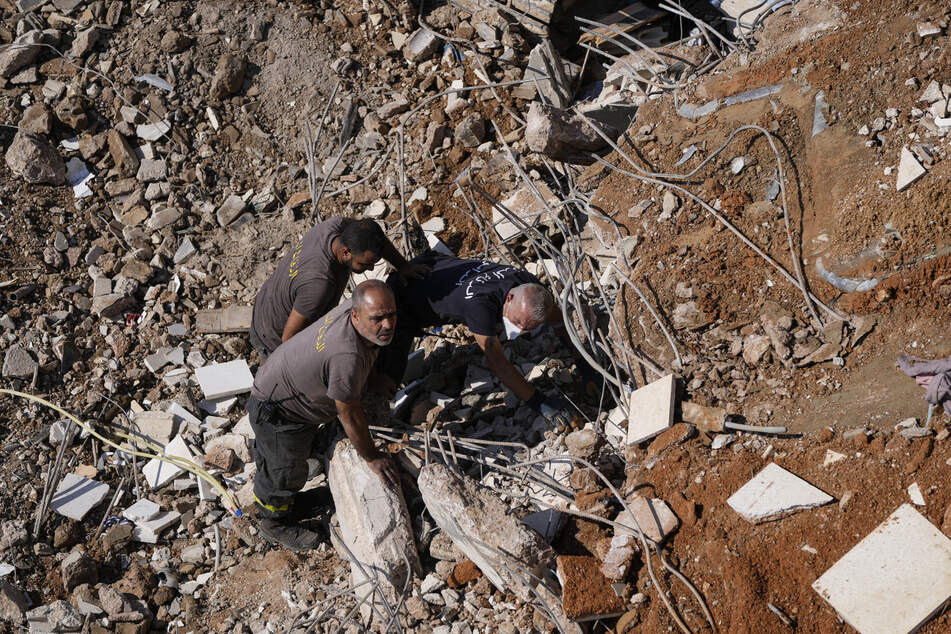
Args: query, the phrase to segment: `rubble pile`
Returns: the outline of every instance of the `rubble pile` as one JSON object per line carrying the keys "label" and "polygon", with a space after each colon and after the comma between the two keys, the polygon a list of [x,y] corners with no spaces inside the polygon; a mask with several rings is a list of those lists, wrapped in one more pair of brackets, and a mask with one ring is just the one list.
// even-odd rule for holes
{"label": "rubble pile", "polygon": [[[0,622],[29,631],[410,631],[458,634],[486,631],[851,631],[945,631],[951,505],[949,428],[939,409],[926,415],[920,387],[891,367],[898,354],[947,357],[948,213],[942,194],[951,117],[951,78],[945,72],[949,13],[935,3],[905,7],[798,0],[751,12],[743,2],[689,2],[665,9],[639,3],[513,2],[388,3],[158,0],[0,0],[0,81],[5,169],[0,182],[0,472]],[[571,345],[550,330],[504,343],[507,357],[537,389],[570,401],[574,421],[558,428],[503,387],[463,325],[427,332],[409,361],[404,387],[372,422],[375,440],[398,459],[404,475],[399,489],[386,488],[336,428],[323,432],[310,459],[304,520],[327,536],[318,549],[300,555],[263,541],[253,518],[254,434],[243,405],[261,361],[246,339],[254,296],[277,262],[315,221],[337,215],[374,218],[409,256],[426,249],[520,265],[550,285],[561,302]],[[385,262],[366,275],[386,279]]]}

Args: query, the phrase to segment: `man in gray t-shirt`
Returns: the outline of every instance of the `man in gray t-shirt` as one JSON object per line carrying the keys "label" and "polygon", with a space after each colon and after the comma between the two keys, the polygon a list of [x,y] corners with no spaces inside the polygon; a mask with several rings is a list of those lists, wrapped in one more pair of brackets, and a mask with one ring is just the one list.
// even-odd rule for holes
{"label": "man in gray t-shirt", "polygon": [[361,393],[374,365],[379,347],[389,344],[395,331],[396,305],[392,291],[382,281],[368,280],[357,286],[350,301],[342,304],[280,346],[258,371],[247,405],[251,424],[255,433],[254,456],[257,467],[253,488],[256,508],[261,519],[260,528],[265,538],[293,550],[305,550],[315,547],[319,540],[316,533],[296,524],[290,517],[295,496],[306,482],[311,445],[318,428],[338,417],[357,452],[384,482],[394,486],[398,481],[398,473],[387,455],[377,450],[370,437],[366,415],[361,404]]}
{"label": "man in gray t-shirt", "polygon": [[382,256],[403,276],[413,279],[426,273],[427,269],[417,264],[409,264],[386,237],[379,225],[370,219],[359,220],[339,217],[329,219],[314,226],[279,263],[275,271],[262,287],[255,299],[250,332],[251,343],[263,360],[284,342],[325,314],[339,303],[351,273],[362,273],[374,267]]}

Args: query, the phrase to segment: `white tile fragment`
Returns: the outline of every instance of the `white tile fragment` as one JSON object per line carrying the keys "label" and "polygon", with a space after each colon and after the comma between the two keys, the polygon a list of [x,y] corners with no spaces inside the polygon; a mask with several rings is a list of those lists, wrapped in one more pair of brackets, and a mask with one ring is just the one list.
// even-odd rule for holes
{"label": "white tile fragment", "polygon": [[917,506],[925,506],[926,502],[924,498],[920,488],[917,482],[914,482],[908,487],[907,491],[911,502]]}
{"label": "white tile fragment", "polygon": [[161,507],[156,503],[150,500],[144,498],[137,501],[122,512],[123,517],[135,523],[151,520],[161,512]]}
{"label": "white tile fragment", "polygon": [[900,192],[923,176],[927,171],[920,163],[911,151],[907,147],[903,147],[901,153],[896,186],[896,190]]}
{"label": "white tile fragment", "polygon": [[66,474],[62,479],[50,503],[52,510],[73,520],[81,521],[89,511],[100,503],[109,495],[110,487],[106,484],[74,474]]}
{"label": "white tile fragment", "polygon": [[627,440],[628,444],[636,444],[653,437],[665,430],[673,424],[675,389],[675,380],[673,375],[668,375],[634,391],[629,397]]}
{"label": "white tile fragment", "polygon": [[909,504],[903,504],[812,584],[813,589],[823,597],[847,623],[863,634],[906,634],[915,631],[939,611],[951,595],[951,541]]}
{"label": "white tile fragment", "polygon": [[253,377],[244,358],[224,363],[208,365],[195,369],[195,375],[207,400],[214,400],[249,392],[253,384]]}
{"label": "white tile fragment", "polygon": [[770,463],[753,478],[745,484],[727,500],[728,505],[747,520],[754,523],[776,519],[806,509],[818,507],[832,502],[834,498],[795,475],[774,463]]}
{"label": "white tile fragment", "polygon": [[[147,482],[152,489],[157,489],[166,485],[183,472],[183,469],[174,464],[154,458],[143,467],[142,472]],[[165,456],[175,456],[193,461],[194,457],[181,435],[177,435],[165,448]]]}

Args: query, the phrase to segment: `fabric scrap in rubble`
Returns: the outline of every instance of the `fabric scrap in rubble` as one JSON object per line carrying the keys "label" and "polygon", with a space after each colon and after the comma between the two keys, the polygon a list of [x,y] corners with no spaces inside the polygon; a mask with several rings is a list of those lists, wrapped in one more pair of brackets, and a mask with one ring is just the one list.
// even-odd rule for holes
{"label": "fabric scrap in rubble", "polygon": [[926,389],[925,400],[931,404],[942,404],[947,415],[951,416],[951,357],[937,360],[929,360],[910,357],[906,355],[900,355],[897,360],[901,370],[907,375],[915,378],[917,383]]}

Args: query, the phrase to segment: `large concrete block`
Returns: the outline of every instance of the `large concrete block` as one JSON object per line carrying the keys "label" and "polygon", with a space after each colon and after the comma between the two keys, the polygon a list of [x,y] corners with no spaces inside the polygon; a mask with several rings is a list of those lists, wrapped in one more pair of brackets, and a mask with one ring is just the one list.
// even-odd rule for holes
{"label": "large concrete block", "polygon": [[453,541],[480,569],[499,590],[510,590],[525,601],[532,600],[531,587],[545,577],[553,561],[554,553],[537,531],[533,530],[508,513],[508,508],[492,491],[481,486],[474,479],[453,472],[442,464],[431,464],[421,470],[418,480],[419,488],[426,506],[436,523],[451,537]]}
{"label": "large concrete block", "polygon": [[[333,497],[342,538],[359,563],[351,561],[351,579],[354,587],[370,576],[378,575],[383,593],[391,606],[395,605],[409,576],[422,574],[409,514],[401,491],[388,488],[358,454],[349,440],[342,439],[333,446],[327,471],[330,489]],[[361,608],[364,618],[369,618],[372,610],[369,601]],[[358,591],[362,597],[370,590],[364,585]],[[379,613],[387,613],[377,598]]]}

